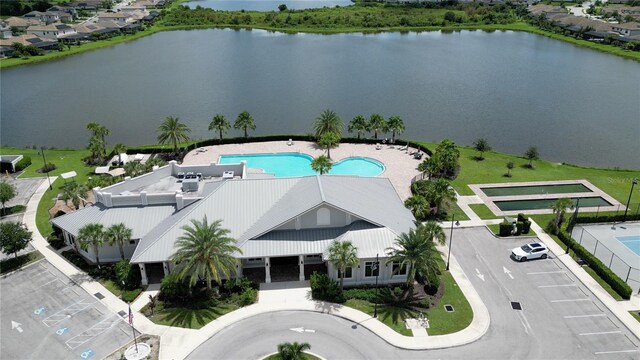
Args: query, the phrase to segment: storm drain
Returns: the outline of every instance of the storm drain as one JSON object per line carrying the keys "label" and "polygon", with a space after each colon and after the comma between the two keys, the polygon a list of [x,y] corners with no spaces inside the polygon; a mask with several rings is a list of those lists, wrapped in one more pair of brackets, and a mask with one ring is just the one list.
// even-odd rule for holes
{"label": "storm drain", "polygon": [[521,305],[519,302],[511,302],[511,305],[514,310],[522,310],[522,306]]}
{"label": "storm drain", "polygon": [[104,299],[106,297],[99,292],[95,293],[94,296],[100,300]]}
{"label": "storm drain", "polygon": [[119,315],[122,317],[126,317],[124,316],[128,314],[126,312],[121,310],[121,311],[118,312],[118,316]]}
{"label": "storm drain", "polygon": [[445,306],[444,304],[445,311],[450,312],[454,312],[454,307],[452,305],[448,304],[446,304]]}

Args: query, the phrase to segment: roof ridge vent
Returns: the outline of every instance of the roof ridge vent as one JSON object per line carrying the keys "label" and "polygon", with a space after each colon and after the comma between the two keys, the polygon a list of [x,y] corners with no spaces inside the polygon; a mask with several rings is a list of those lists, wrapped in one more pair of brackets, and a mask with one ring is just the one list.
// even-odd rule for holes
{"label": "roof ridge vent", "polygon": [[326,202],[325,196],[323,190],[322,183],[320,177],[320,175],[316,175],[317,182],[319,187],[320,194],[322,201],[322,202]]}

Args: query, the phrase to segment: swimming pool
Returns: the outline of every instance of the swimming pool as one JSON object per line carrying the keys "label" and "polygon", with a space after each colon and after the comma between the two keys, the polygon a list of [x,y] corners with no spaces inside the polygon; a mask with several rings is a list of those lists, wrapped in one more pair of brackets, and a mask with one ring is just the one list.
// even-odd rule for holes
{"label": "swimming pool", "polygon": [[[306,154],[292,153],[280,153],[278,154],[261,154],[239,155],[221,155],[218,162],[220,164],[236,164],[242,161],[247,161],[247,168],[257,168],[262,169],[266,173],[271,173],[278,177],[298,177],[318,174],[311,169],[312,157]],[[349,157],[333,164],[332,168],[328,175],[354,175],[366,177],[374,177],[380,175],[385,169],[384,165],[378,161],[373,159],[362,157]]]}
{"label": "swimming pool", "polygon": [[582,184],[563,184],[520,186],[481,187],[480,189],[489,197],[504,196],[530,195],[551,194],[576,193],[588,193],[593,191]]}
{"label": "swimming pool", "polygon": [[[559,199],[532,199],[530,200],[518,200],[496,201],[494,203],[500,210],[505,211],[534,210],[545,209],[550,209],[551,205]],[[611,204],[602,197],[585,197],[580,199],[580,207],[612,206]],[[577,203],[575,198],[572,199],[573,204]]]}
{"label": "swimming pool", "polygon": [[619,241],[636,254],[640,256],[640,235],[632,235],[628,236],[621,236],[615,238]]}

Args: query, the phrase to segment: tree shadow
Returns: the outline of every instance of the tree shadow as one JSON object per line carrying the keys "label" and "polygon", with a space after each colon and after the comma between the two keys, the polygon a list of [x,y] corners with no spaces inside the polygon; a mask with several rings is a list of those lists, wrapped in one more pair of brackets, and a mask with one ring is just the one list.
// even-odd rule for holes
{"label": "tree shadow", "polygon": [[519,166],[524,169],[534,170],[536,168],[532,165],[528,165],[530,164],[526,163]]}
{"label": "tree shadow", "polygon": [[336,303],[329,302],[323,301],[316,301],[315,304],[315,309],[320,312],[330,314],[337,312],[340,309],[344,307],[344,305]]}

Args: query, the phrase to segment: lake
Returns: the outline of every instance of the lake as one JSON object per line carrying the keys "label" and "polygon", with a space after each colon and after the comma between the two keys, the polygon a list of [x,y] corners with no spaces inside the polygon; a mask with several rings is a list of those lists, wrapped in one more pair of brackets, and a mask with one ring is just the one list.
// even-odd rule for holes
{"label": "lake", "polygon": [[[485,32],[481,31],[320,35],[314,34],[286,34],[255,30],[202,30],[163,32],[134,41],[46,63],[3,70],[1,74],[0,142],[5,146],[40,145],[77,148],[86,146],[89,134],[84,124],[94,121],[106,125],[112,132],[108,143],[143,144],[156,142],[156,129],[166,116],[177,116],[191,127],[193,138],[209,138],[218,135],[206,130],[215,113],[224,114],[233,122],[240,111],[250,111],[258,127],[251,135],[283,133],[309,133],[314,118],[327,108],[335,110],[347,124],[354,115],[379,113],[386,117],[399,114],[406,124],[405,138],[435,141],[448,137],[463,145],[470,145],[477,137],[486,137],[495,150],[521,154],[531,145],[537,146],[542,157],[553,161],[608,167],[640,168],[640,63],[523,32]],[[241,135],[240,131],[232,129],[227,136]]]}
{"label": "lake", "polygon": [[286,4],[288,9],[294,9],[298,10],[305,9],[341,6],[349,6],[353,4],[350,0],[338,0],[334,1],[330,0],[247,0],[197,0],[187,2],[180,4],[193,8],[199,6],[205,8],[211,8],[216,10],[233,11],[247,10],[258,11],[278,11],[279,4]]}

